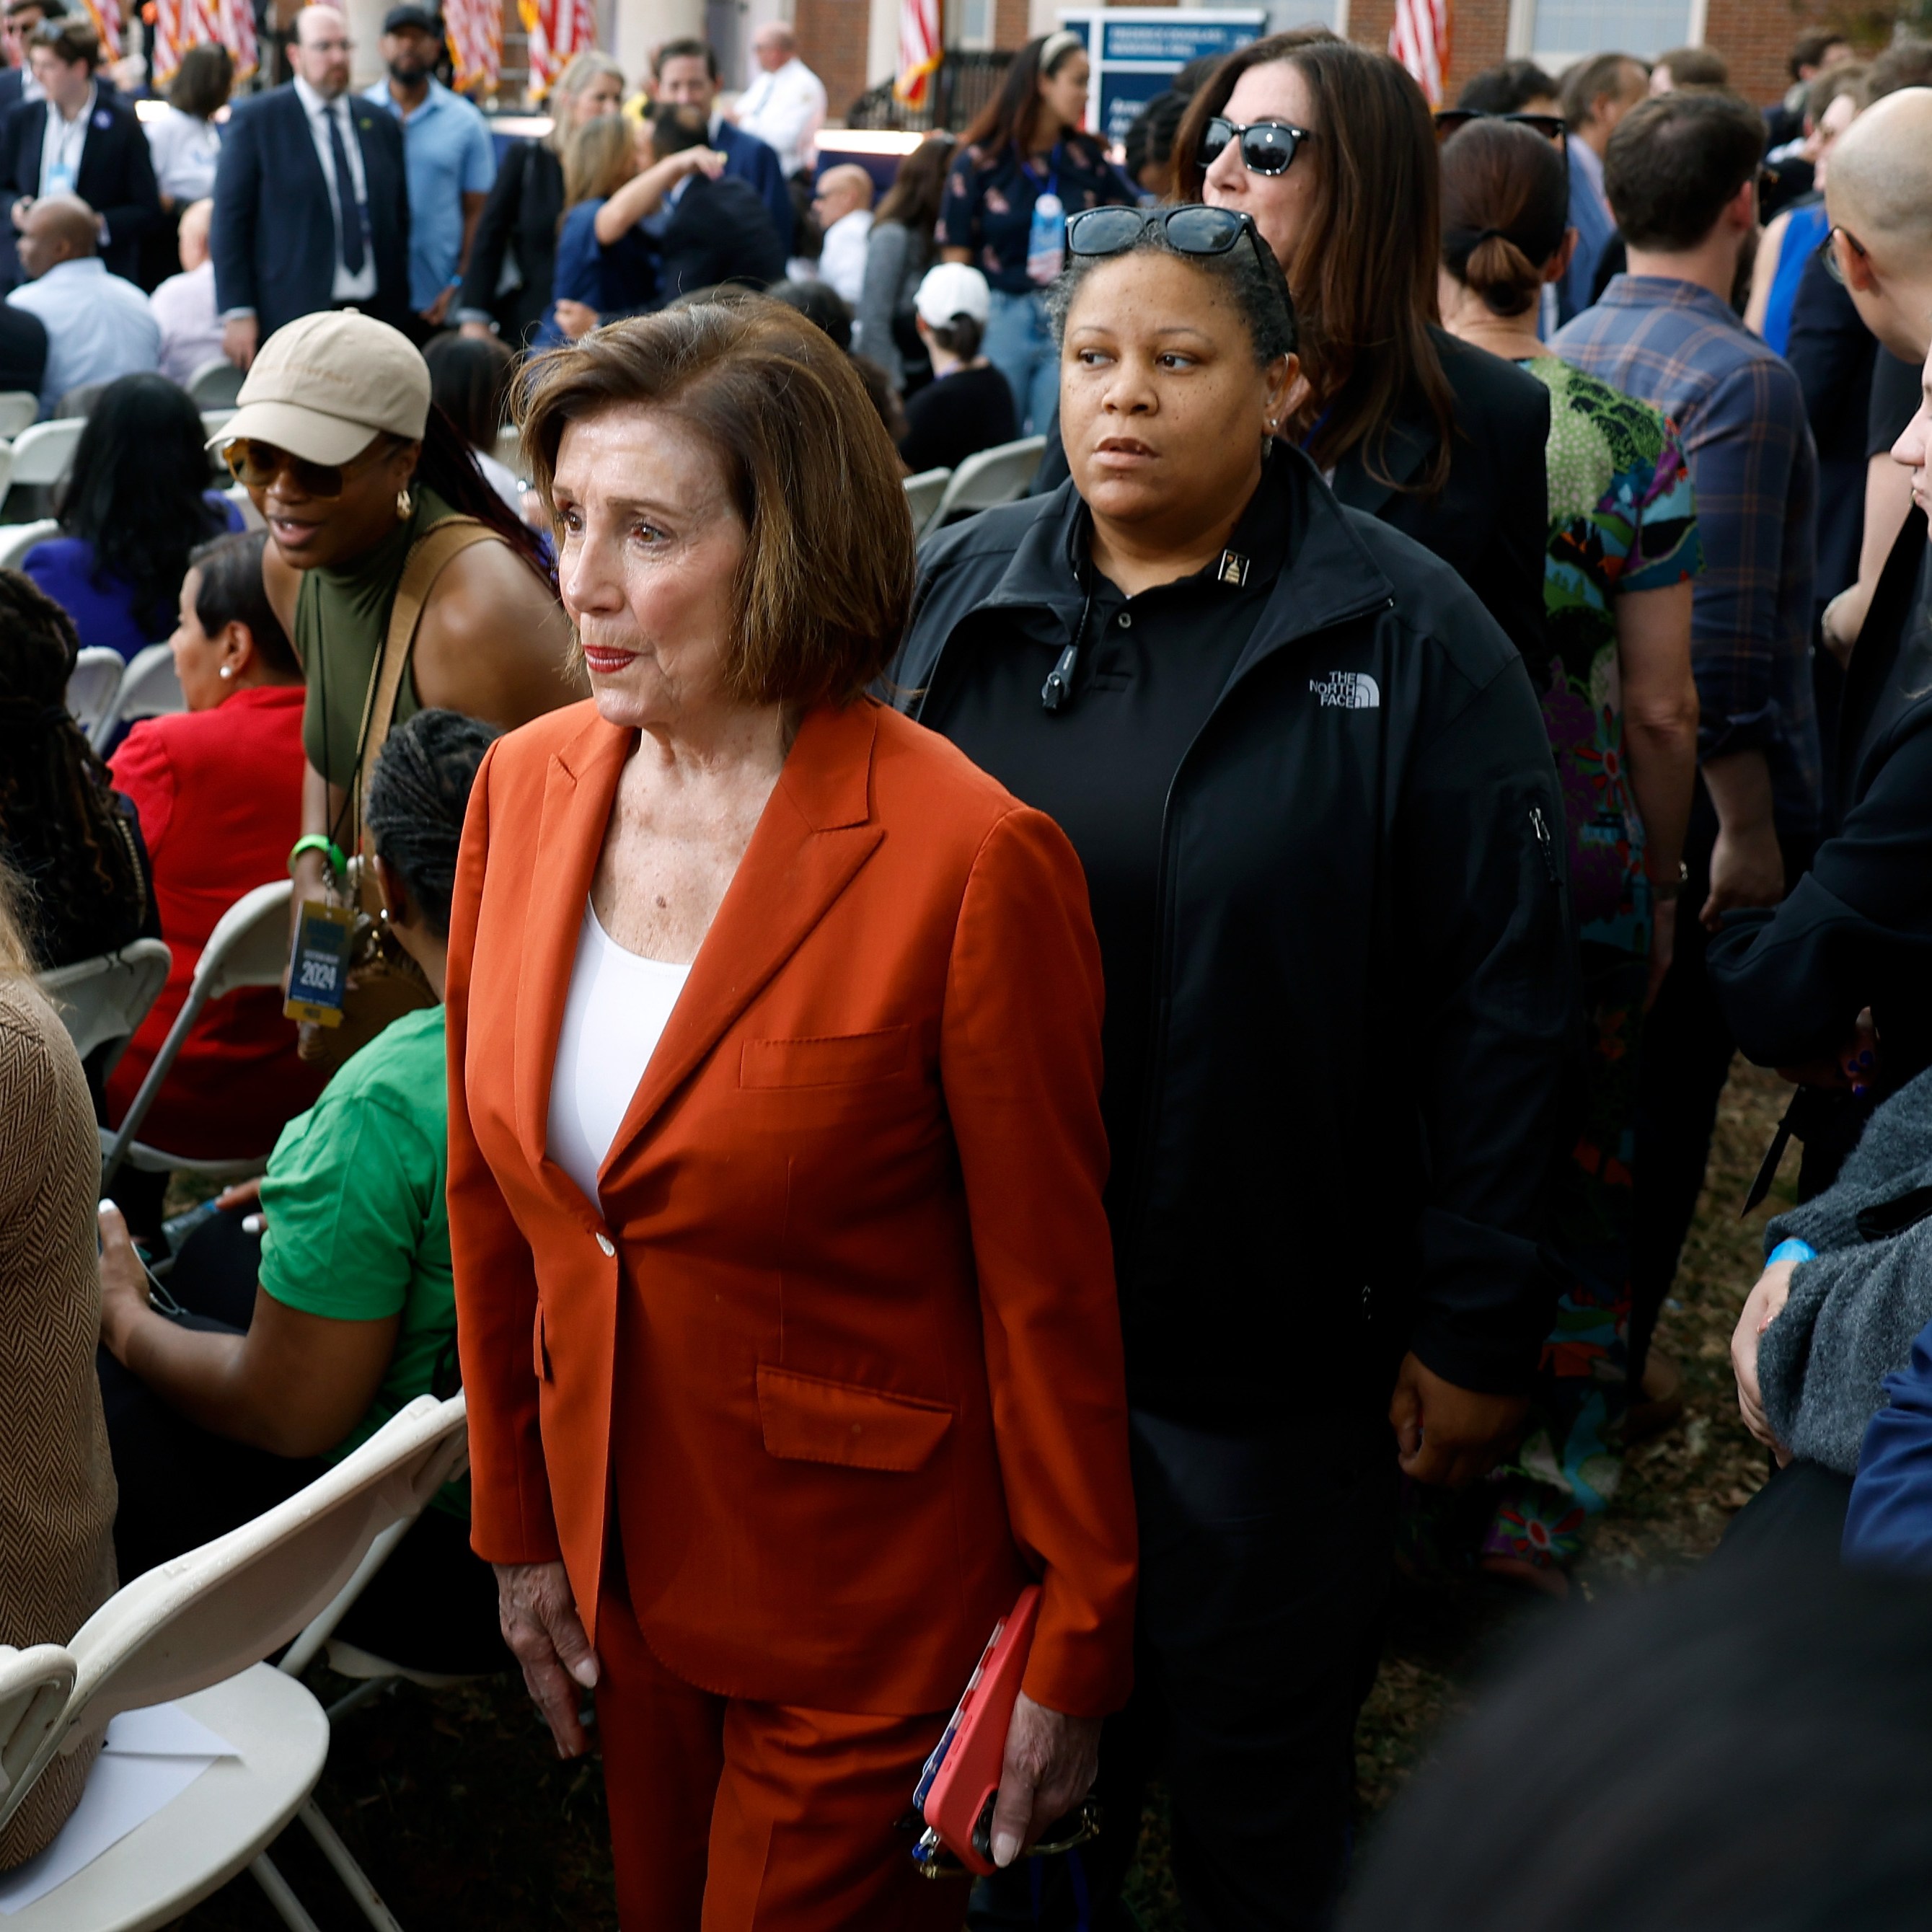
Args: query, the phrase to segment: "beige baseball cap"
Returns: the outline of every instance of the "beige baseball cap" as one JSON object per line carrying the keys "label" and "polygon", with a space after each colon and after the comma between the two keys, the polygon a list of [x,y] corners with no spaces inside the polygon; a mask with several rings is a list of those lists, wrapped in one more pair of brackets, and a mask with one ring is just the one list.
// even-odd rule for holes
{"label": "beige baseball cap", "polygon": [[353,311],[326,311],[303,317],[278,330],[262,346],[240,388],[236,414],[208,441],[212,448],[244,439],[260,440],[314,463],[344,464],[365,449],[378,433],[414,441],[424,434],[431,398],[430,375],[422,355],[401,332],[373,318]]}

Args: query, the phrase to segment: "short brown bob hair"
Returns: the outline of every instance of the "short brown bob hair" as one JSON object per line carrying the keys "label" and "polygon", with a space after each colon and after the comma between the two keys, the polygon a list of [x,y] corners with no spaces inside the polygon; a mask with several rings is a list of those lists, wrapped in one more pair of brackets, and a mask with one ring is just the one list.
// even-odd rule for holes
{"label": "short brown bob hair", "polygon": [[624,405],[649,405],[668,410],[716,449],[748,542],[734,591],[736,620],[728,649],[728,687],[741,703],[796,706],[850,702],[884,670],[898,646],[908,620],[915,573],[914,532],[896,453],[858,376],[824,333],[792,309],[755,296],[704,301],[598,328],[574,345],[536,356],[518,374],[512,405],[530,476],[548,503],[565,425]]}

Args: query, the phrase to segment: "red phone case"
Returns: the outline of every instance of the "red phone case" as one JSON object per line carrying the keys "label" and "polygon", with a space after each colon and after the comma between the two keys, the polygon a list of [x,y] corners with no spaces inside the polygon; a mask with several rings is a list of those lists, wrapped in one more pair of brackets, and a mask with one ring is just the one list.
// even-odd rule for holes
{"label": "red phone case", "polygon": [[1000,1781],[1006,1739],[1030,1652],[1037,1619],[1040,1594],[1039,1586],[1029,1585],[994,1634],[949,1724],[942,1760],[923,1800],[923,1820],[960,1862],[976,1874],[987,1875],[996,1868],[974,1844],[974,1834],[988,1812]]}

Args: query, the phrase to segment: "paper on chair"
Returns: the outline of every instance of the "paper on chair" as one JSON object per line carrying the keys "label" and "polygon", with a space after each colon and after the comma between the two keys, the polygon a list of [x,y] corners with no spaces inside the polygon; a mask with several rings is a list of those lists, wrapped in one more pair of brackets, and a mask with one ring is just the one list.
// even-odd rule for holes
{"label": "paper on chair", "polygon": [[221,1756],[236,1755],[232,1746],[177,1704],[166,1704],[123,1713],[111,1720],[102,1750],[91,1771],[78,1806],[52,1841],[36,1857],[0,1878],[0,1917],[20,1911],[54,1890],[174,1801]]}

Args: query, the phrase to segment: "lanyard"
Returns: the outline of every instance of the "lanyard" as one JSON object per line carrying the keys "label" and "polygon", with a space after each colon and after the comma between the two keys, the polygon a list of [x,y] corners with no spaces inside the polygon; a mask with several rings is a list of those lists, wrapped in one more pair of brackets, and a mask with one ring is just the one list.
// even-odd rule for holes
{"label": "lanyard", "polygon": [[1044,182],[1028,159],[1022,155],[1020,163],[1022,172],[1035,188],[1036,194],[1042,191],[1058,197],[1058,175],[1062,154],[1062,145],[1057,142],[1048,158],[1048,172]]}

